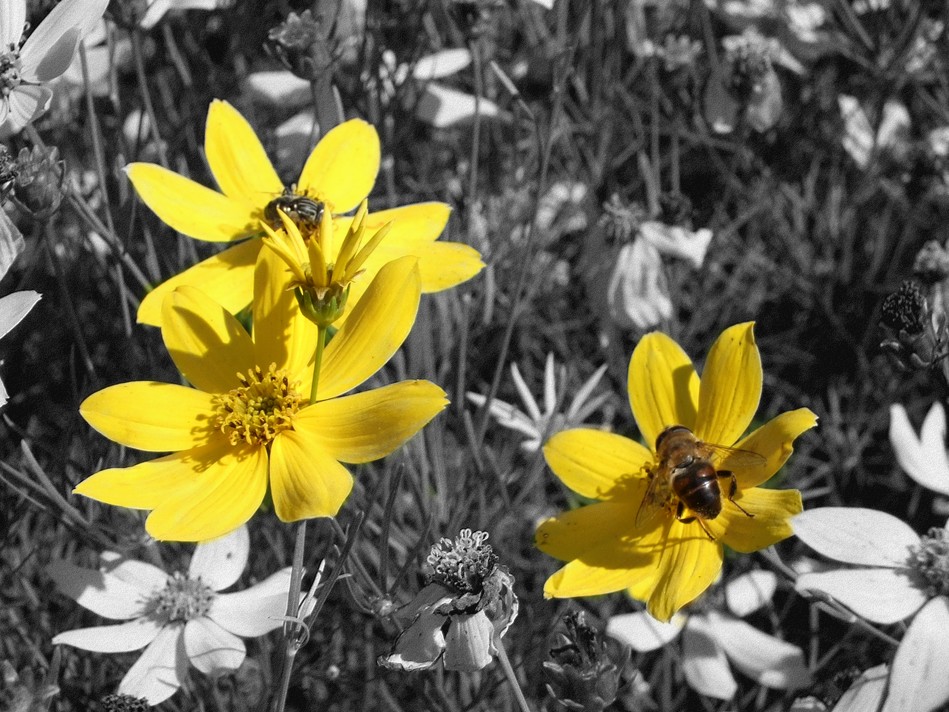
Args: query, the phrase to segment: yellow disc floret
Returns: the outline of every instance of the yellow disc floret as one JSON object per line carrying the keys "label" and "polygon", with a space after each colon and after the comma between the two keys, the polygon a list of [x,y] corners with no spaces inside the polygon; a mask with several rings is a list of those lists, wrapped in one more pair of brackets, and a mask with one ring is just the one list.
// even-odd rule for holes
{"label": "yellow disc floret", "polygon": [[247,371],[247,375],[236,374],[242,385],[214,398],[217,411],[214,423],[228,438],[233,446],[242,442],[252,445],[269,445],[278,433],[293,428],[293,418],[306,398],[296,391],[296,384],[290,381],[286,370],[276,368],[276,364],[271,364],[266,372],[257,366]]}

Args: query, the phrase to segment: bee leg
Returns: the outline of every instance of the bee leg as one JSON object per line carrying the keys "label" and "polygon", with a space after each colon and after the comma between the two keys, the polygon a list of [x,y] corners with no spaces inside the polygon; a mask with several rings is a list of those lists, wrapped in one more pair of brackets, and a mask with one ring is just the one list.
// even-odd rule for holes
{"label": "bee leg", "polygon": [[700,526],[706,534],[710,540],[715,541],[715,538],[709,530],[702,519],[696,516],[682,517],[685,507],[684,503],[680,501],[677,506],[675,518],[682,523],[687,523],[698,522]]}
{"label": "bee leg", "polygon": [[727,497],[728,501],[735,505],[740,511],[750,518],[754,518],[755,515],[746,510],[733,499],[737,491],[737,480],[733,472],[724,470],[717,473],[720,478],[726,478],[730,480],[729,488]]}

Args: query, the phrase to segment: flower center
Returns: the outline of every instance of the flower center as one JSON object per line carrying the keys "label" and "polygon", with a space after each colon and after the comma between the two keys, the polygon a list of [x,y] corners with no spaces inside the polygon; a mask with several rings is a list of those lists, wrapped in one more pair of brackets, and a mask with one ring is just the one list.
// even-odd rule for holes
{"label": "flower center", "polygon": [[192,579],[177,571],[168,581],[164,589],[157,592],[151,600],[152,610],[164,623],[183,622],[206,615],[209,610],[216,593],[199,579]]}
{"label": "flower center", "polygon": [[444,537],[433,547],[426,561],[434,570],[431,580],[461,592],[469,593],[481,591],[486,578],[497,568],[498,558],[491,546],[486,543],[489,536],[488,532],[479,531],[473,532],[469,529],[463,529],[454,541]]}
{"label": "flower center", "polygon": [[914,571],[929,596],[949,595],[949,531],[943,528],[932,528],[927,535],[922,536],[919,545],[911,547],[908,564]]}
{"label": "flower center", "polygon": [[21,82],[20,72],[21,68],[21,64],[18,51],[14,50],[10,50],[0,54],[0,95],[7,97]]}
{"label": "flower center", "polygon": [[292,428],[293,418],[305,399],[296,389],[296,383],[291,383],[286,369],[278,369],[273,363],[265,373],[258,365],[245,374],[237,374],[242,385],[215,397],[216,415],[214,426],[220,429],[228,438],[232,445],[243,443],[268,446],[279,432]]}

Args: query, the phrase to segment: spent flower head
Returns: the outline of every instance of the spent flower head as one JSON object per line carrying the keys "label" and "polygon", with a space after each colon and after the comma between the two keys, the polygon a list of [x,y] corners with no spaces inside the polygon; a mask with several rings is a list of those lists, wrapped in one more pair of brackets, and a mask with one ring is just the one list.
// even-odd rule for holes
{"label": "spent flower head", "polygon": [[397,638],[391,654],[379,658],[379,664],[393,669],[412,670],[428,669],[442,658],[446,669],[471,672],[485,668],[497,653],[500,638],[504,635],[517,615],[518,601],[513,591],[514,580],[506,568],[498,564],[498,558],[487,541],[487,532],[463,529],[455,539],[442,538],[431,550],[428,561],[433,570],[428,583],[397,615],[410,623]]}
{"label": "spent flower head", "polygon": [[122,623],[67,631],[54,636],[53,643],[99,652],[125,652],[145,649],[120,683],[117,696],[110,701],[114,710],[138,710],[136,698],[145,698],[153,706],[172,696],[184,682],[189,663],[206,675],[239,668],[247,653],[242,638],[260,636],[281,626],[290,582],[289,566],[241,592],[221,593],[239,580],[248,560],[250,541],[247,527],[241,527],[228,536],[197,545],[187,571],[169,575],[153,564],[124,558],[112,552],[105,552],[100,570],[89,570],[64,561],[55,561],[46,568],[60,592],[99,615]]}
{"label": "spent flower head", "polygon": [[332,63],[332,57],[328,41],[329,29],[321,17],[314,17],[312,12],[308,9],[299,14],[291,11],[285,21],[269,30],[267,48],[278,58],[285,67],[299,77],[311,81],[316,81],[324,73],[330,70]]}
{"label": "spent flower head", "polygon": [[35,145],[32,149],[22,148],[10,173],[9,191],[15,203],[35,220],[46,220],[58,210],[65,192],[64,183],[65,169],[57,147],[47,148]]}
{"label": "spent flower head", "polygon": [[100,703],[102,712],[147,712],[151,706],[145,697],[137,697],[126,694],[110,694],[103,698]]}

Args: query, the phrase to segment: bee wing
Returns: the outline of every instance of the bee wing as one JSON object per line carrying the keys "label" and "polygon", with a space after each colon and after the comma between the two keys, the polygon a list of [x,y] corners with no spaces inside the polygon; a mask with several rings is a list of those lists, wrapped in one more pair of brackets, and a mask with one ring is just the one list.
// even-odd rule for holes
{"label": "bee wing", "polygon": [[709,451],[710,457],[713,457],[716,465],[722,465],[727,459],[729,467],[754,468],[764,466],[767,462],[767,458],[757,452],[708,443],[702,442],[701,447]]}
{"label": "bee wing", "polygon": [[649,482],[644,494],[643,498],[638,508],[634,523],[634,527],[638,528],[652,517],[661,508],[661,504],[657,500],[655,495],[659,484],[664,475],[658,471],[654,471],[649,474]]}

